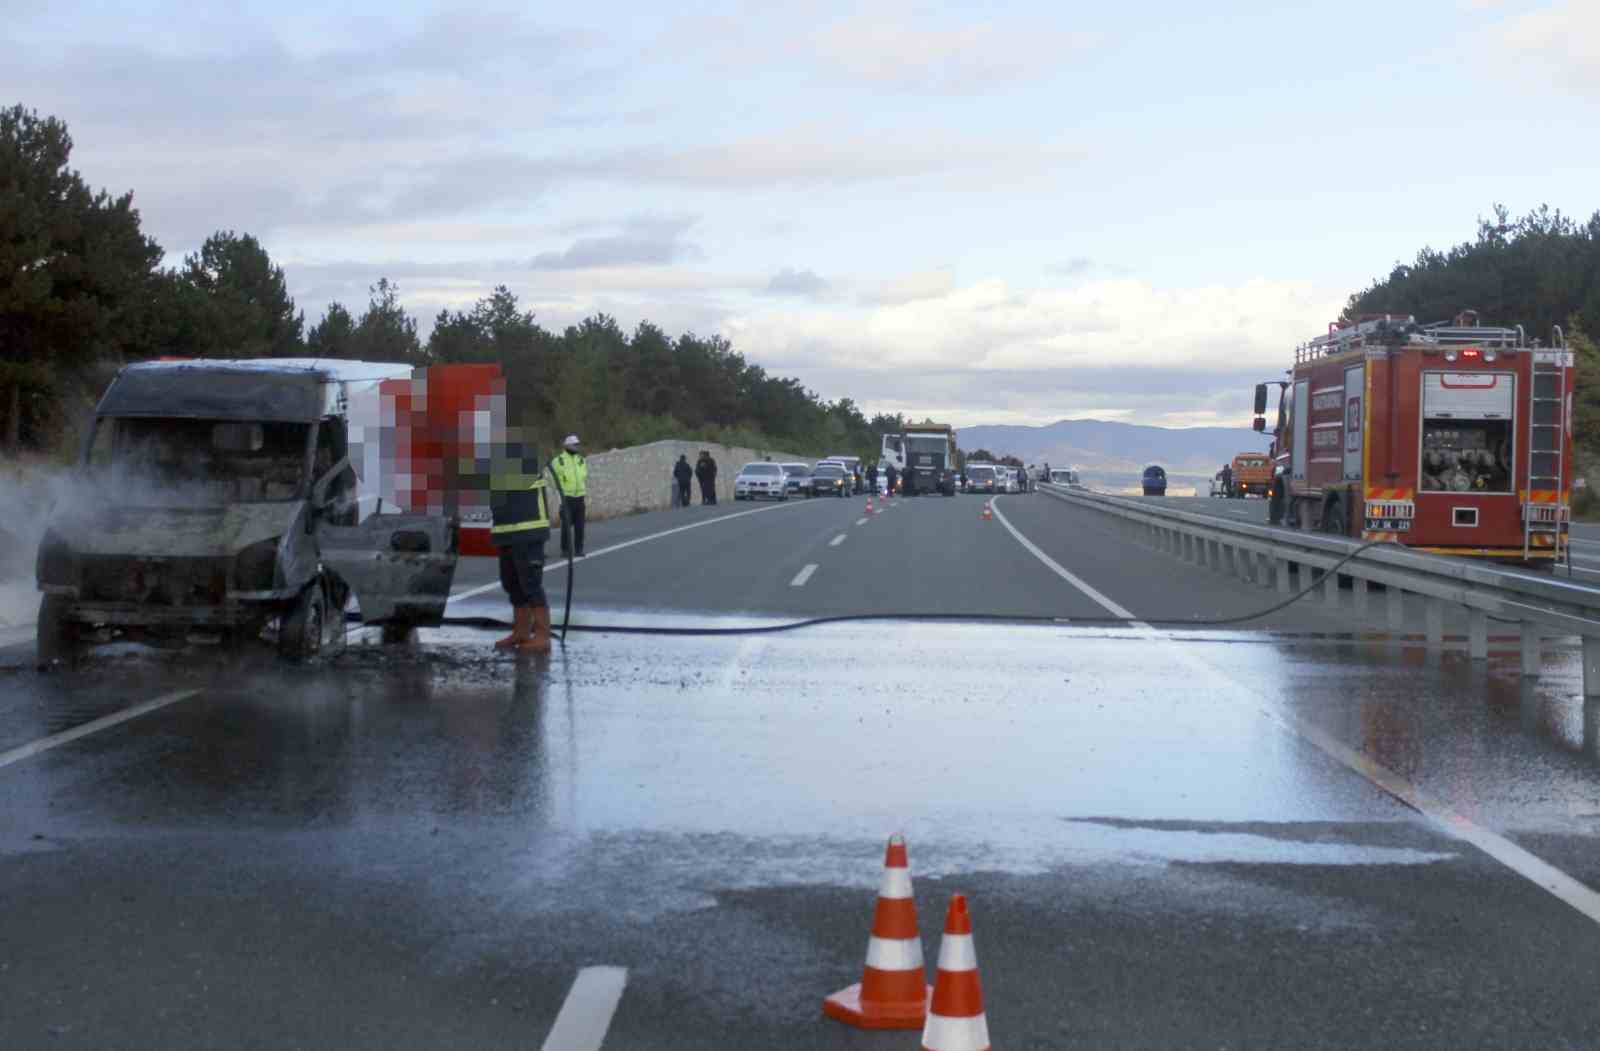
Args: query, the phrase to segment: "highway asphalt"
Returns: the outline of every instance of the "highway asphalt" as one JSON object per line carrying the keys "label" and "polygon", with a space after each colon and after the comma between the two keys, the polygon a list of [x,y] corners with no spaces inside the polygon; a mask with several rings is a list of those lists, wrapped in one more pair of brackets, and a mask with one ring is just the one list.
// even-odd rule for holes
{"label": "highway asphalt", "polygon": [[[1041,495],[999,497],[988,521],[980,497],[902,499],[868,517],[862,500],[719,505],[595,524],[575,577],[575,625],[736,626],[848,614],[961,613],[961,621],[855,620],[778,634],[705,638],[576,633],[548,659],[496,655],[490,631],[450,625],[399,648],[362,643],[318,666],[283,667],[268,652],[104,646],[75,666],[40,672],[15,649],[0,664],[0,893],[10,907],[0,946],[0,1047],[676,1048],[916,1048],[916,1033],[859,1033],[820,1016],[821,998],[860,977],[885,837],[908,835],[925,956],[932,963],[948,896],[969,895],[990,1030],[996,1047],[1592,1048],[1600,1025],[1591,962],[1600,950],[1600,789],[1600,711],[1585,705],[1573,640],[1549,640],[1543,678],[1518,676],[1514,641],[1498,638],[1488,663],[1433,652],[1317,595],[1259,617],[1279,596],[1134,544],[1104,517]],[[466,563],[452,616],[504,618],[490,563]],[[551,595],[560,596],[566,567],[551,563]]]}

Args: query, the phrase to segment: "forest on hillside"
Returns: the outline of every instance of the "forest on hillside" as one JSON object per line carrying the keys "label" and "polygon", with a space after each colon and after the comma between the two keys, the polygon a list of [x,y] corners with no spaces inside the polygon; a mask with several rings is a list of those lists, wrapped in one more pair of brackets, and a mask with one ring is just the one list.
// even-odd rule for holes
{"label": "forest on hillside", "polygon": [[1484,325],[1524,325],[1529,339],[1549,344],[1558,325],[1575,354],[1577,368],[1574,431],[1582,466],[1600,465],[1600,353],[1594,339],[1600,332],[1600,211],[1583,223],[1543,206],[1515,219],[1504,206],[1496,206],[1490,218],[1479,220],[1476,237],[1442,250],[1423,248],[1412,264],[1397,264],[1386,277],[1350,297],[1343,317],[1348,320],[1379,313],[1410,314],[1422,322],[1450,320],[1463,310],[1476,310]]}

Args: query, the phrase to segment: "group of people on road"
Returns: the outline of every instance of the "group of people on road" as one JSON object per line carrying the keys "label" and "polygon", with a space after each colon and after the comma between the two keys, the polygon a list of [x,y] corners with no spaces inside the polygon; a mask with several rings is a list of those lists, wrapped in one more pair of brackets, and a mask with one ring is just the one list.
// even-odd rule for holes
{"label": "group of people on road", "polygon": [[692,466],[688,463],[686,454],[681,454],[673,470],[675,488],[673,499],[673,507],[689,507],[691,502],[691,482],[697,479],[700,485],[702,506],[716,504],[716,481],[718,469],[715,459],[705,450],[701,450],[696,464]]}

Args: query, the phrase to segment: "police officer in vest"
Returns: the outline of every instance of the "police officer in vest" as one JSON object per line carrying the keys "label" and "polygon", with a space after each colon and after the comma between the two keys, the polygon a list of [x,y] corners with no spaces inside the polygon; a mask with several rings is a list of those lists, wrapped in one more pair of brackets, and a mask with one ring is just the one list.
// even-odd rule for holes
{"label": "police officer in vest", "polygon": [[563,443],[564,450],[550,462],[562,499],[561,514],[572,532],[572,549],[568,550],[566,529],[562,534],[562,554],[569,556],[575,551],[576,557],[584,557],[585,517],[585,505],[587,470],[586,460],[579,452],[579,438],[576,434],[567,436]]}
{"label": "police officer in vest", "polygon": [[550,612],[542,581],[549,524],[545,479],[532,452],[525,449],[518,440],[510,439],[493,461],[490,474],[491,541],[498,548],[500,580],[514,610],[513,634],[497,641],[494,647],[544,655],[550,651]]}

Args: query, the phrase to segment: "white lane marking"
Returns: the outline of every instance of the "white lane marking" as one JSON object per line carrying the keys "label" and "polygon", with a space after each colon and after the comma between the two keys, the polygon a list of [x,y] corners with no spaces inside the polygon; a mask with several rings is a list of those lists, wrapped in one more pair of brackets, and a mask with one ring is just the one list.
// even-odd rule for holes
{"label": "white lane marking", "polygon": [[[808,506],[810,501],[792,504],[781,502],[769,507],[755,509],[712,518],[637,538],[587,553],[584,560],[587,561],[634,546],[691,530],[756,514],[778,511],[791,506]],[[501,588],[500,582],[496,581],[453,593],[446,603],[465,599]],[[569,558],[546,564],[545,573],[550,574],[567,568],[572,563]]]}
{"label": "white lane marking", "polygon": [[0,754],[0,769],[54,748],[194,696],[199,693],[200,689],[186,689],[166,694],[101,717],[67,730],[43,738]]}
{"label": "white lane marking", "polygon": [[[1309,744],[1419,814],[1448,836],[1465,841],[1594,921],[1600,924],[1600,893],[1495,832],[1477,824],[1429,796],[1397,774],[1330,736],[1324,730],[1276,707],[1258,703],[1257,710],[1275,724]],[[1247,684],[1164,633],[1134,619],[1131,625],[1164,645],[1174,657],[1201,673],[1213,676],[1238,697],[1257,696],[1260,684]],[[995,506],[995,514],[1018,541],[1048,567],[1115,616],[1132,619],[1130,613],[1057,564],[1015,529]]]}
{"label": "white lane marking", "polygon": [[807,564],[802,570],[798,572],[791,582],[790,587],[800,587],[804,586],[818,568],[818,564]]}
{"label": "white lane marking", "polygon": [[859,526],[867,524],[868,519],[864,517],[859,519],[855,523],[855,525]]}
{"label": "white lane marking", "polygon": [[829,542],[829,547],[836,547],[843,543],[846,538],[846,534],[839,534]]}
{"label": "white lane marking", "polygon": [[990,501],[990,507],[995,517],[1023,547],[1064,580],[1117,617],[1134,621],[1135,625],[1148,629],[1148,625],[1135,620],[1131,612],[1113,601],[1058,563],[1025,537],[1017,528],[1012,525],[1000,509],[997,498]]}
{"label": "white lane marking", "polygon": [[542,1051],[599,1051],[621,998],[627,980],[627,968],[613,966],[589,966],[580,970],[564,1002],[549,1033],[541,1046]]}

